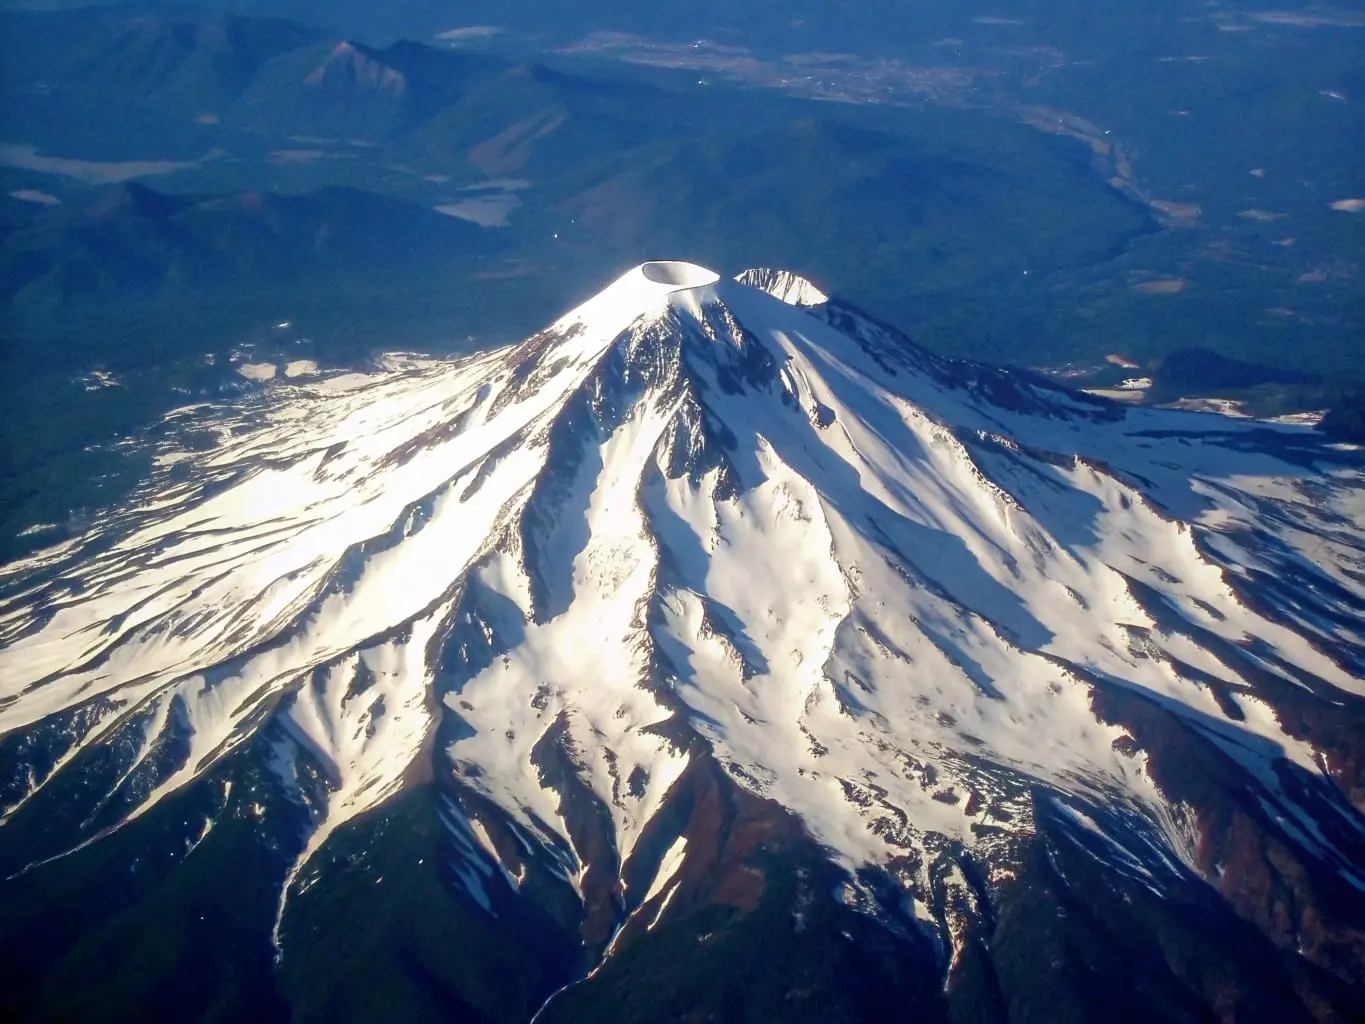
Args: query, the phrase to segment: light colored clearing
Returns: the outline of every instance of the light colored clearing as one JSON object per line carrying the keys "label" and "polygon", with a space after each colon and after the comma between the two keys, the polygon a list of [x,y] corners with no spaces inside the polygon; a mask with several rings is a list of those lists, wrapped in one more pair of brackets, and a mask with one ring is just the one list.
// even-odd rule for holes
{"label": "light colored clearing", "polygon": [[284,368],[284,377],[291,378],[313,375],[319,372],[318,364],[314,360],[306,359],[289,361]]}
{"label": "light colored clearing", "polygon": [[192,161],[147,160],[102,162],[40,155],[36,147],[26,144],[0,144],[0,165],[67,177],[93,184],[110,184],[138,178],[170,174],[199,168],[204,163],[223,155],[222,151],[214,150],[202,157]]}
{"label": "light colored clearing", "polygon": [[50,523],[36,523],[20,531],[16,537],[23,538],[59,529],[58,524]]}
{"label": "light colored clearing", "polygon": [[[860,58],[856,54],[840,52],[815,51],[811,52],[785,55],[781,58],[784,62],[798,66],[808,66],[835,63],[856,64],[860,62]],[[943,45],[944,40],[930,45]],[[961,41],[957,40],[957,45],[961,45]]]}
{"label": "light colored clearing", "polygon": [[459,42],[469,40],[486,38],[503,33],[504,29],[500,26],[477,25],[452,28],[438,33],[435,38],[448,42]]}
{"label": "light colored clearing", "polygon": [[1179,293],[1187,289],[1188,283],[1185,279],[1175,278],[1160,279],[1138,282],[1131,285],[1132,290],[1144,294],[1162,295]]}
{"label": "light colored clearing", "polygon": [[33,189],[19,189],[7,193],[10,197],[21,201],[45,205],[61,205],[61,200],[48,193]]}
{"label": "light colored clearing", "polygon": [[1266,177],[1266,169],[1262,168],[1254,168],[1249,171],[1249,174],[1255,177],[1262,178]]}
{"label": "light colored clearing", "polygon": [[506,191],[520,191],[531,187],[531,182],[525,179],[515,178],[496,178],[477,183],[461,186],[459,190],[463,192],[480,192],[493,190]]}
{"label": "light colored clearing", "polygon": [[1238,216],[1244,219],[1265,222],[1272,222],[1283,218],[1285,214],[1265,210],[1257,208],[1251,208],[1239,212]]}
{"label": "light colored clearing", "polygon": [[525,262],[512,260],[511,264],[501,269],[476,272],[473,278],[477,280],[512,280],[527,277],[532,273],[532,266]]}
{"label": "light colored clearing", "polygon": [[329,158],[342,158],[348,155],[317,149],[294,148],[271,151],[268,162],[276,164],[306,164]]}
{"label": "light colored clearing", "polygon": [[1244,419],[1250,418],[1243,408],[1243,404],[1235,400],[1219,398],[1182,398],[1166,406],[1171,409],[1197,412],[1213,413],[1233,418]]}
{"label": "light colored clearing", "polygon": [[455,203],[442,204],[435,207],[437,212],[486,227],[501,227],[506,225],[513,210],[520,205],[519,199],[514,195],[506,193],[466,199]]}
{"label": "light colored clearing", "polygon": [[1155,209],[1173,220],[1180,222],[1188,222],[1198,219],[1202,214],[1202,208],[1197,204],[1181,203],[1169,200],[1153,199],[1150,205]]}
{"label": "light colored clearing", "polygon": [[1140,391],[1150,389],[1153,385],[1153,379],[1149,377],[1135,377],[1125,379],[1117,389],[1125,391]]}
{"label": "light colored clearing", "polygon": [[1338,211],[1354,213],[1365,212],[1365,198],[1350,198],[1335,201],[1330,204],[1332,209]]}
{"label": "light colored clearing", "polygon": [[195,123],[203,125],[214,125],[219,123],[220,119],[218,115],[210,113],[202,113],[195,118]]}
{"label": "light colored clearing", "polygon": [[1365,12],[1324,9],[1320,8],[1312,11],[1270,11],[1244,12],[1245,16],[1254,21],[1266,24],[1281,25],[1306,28],[1327,27],[1359,28],[1365,26]]}
{"label": "light colored clearing", "polygon": [[972,18],[974,24],[992,26],[1021,26],[1026,23],[1022,20],[1005,17],[984,15]]}
{"label": "light colored clearing", "polygon": [[110,387],[121,386],[121,382],[110,372],[98,369],[79,379],[86,391],[95,391]]}
{"label": "light colored clearing", "polygon": [[238,374],[247,379],[257,381],[264,381],[274,379],[277,372],[276,366],[271,363],[249,363],[238,366],[237,370]]}
{"label": "light colored clearing", "polygon": [[1287,414],[1270,418],[1269,422],[1280,424],[1316,427],[1326,414],[1327,410],[1314,410]]}
{"label": "light colored clearing", "polygon": [[1105,356],[1105,361],[1110,364],[1114,365],[1127,369],[1136,369],[1140,368],[1140,364],[1118,353],[1111,353]]}
{"label": "light colored clearing", "polygon": [[1102,388],[1100,389],[1085,389],[1085,393],[1114,401],[1134,404],[1143,402],[1145,396],[1141,390],[1117,388]]}
{"label": "light colored clearing", "polygon": [[1305,282],[1348,281],[1356,279],[1360,272],[1360,265],[1349,260],[1337,259],[1324,263],[1318,264],[1302,275],[1299,280]]}
{"label": "light colored clearing", "polygon": [[566,115],[548,110],[513,123],[494,136],[475,145],[468,152],[468,162],[481,172],[488,174],[516,173],[522,171],[529,161],[536,143],[554,132],[564,123]]}

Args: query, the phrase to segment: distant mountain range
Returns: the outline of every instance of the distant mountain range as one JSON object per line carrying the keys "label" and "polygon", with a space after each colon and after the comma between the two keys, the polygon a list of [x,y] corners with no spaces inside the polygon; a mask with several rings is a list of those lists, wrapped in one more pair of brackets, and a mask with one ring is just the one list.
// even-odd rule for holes
{"label": "distant mountain range", "polygon": [[386,277],[427,272],[454,259],[491,251],[497,246],[480,227],[414,203],[360,190],[333,188],[295,196],[261,193],[200,197],[167,195],[132,182],[109,187],[83,203],[39,207],[36,215],[5,233],[0,258],[0,297],[14,312],[32,315],[63,313],[82,306],[228,289],[250,290],[342,272]]}
{"label": "distant mountain range", "polygon": [[[540,140],[587,131],[600,144],[615,124],[591,115],[614,103],[640,125],[650,116],[640,103],[651,90],[564,75],[540,66],[410,42],[375,48],[286,21],[220,16],[191,20],[158,14],[134,15],[124,11],[93,11],[79,19],[65,14],[20,12],[3,14],[7,62],[0,75],[8,133],[47,129],[66,132],[71,142],[88,148],[118,144],[118,125],[108,119],[118,111],[165,118],[181,141],[229,130],[301,146],[330,143],[389,144],[419,152],[451,172],[504,174],[522,172],[532,165]],[[39,117],[54,109],[62,112],[56,124],[41,125]]]}
{"label": "distant mountain range", "polygon": [[[843,0],[750,0],[742,5],[722,0],[695,0],[687,5],[641,4],[632,0],[595,0],[583,6],[554,8],[536,0],[467,0],[455,6],[435,0],[400,0],[382,5],[353,0],[180,0],[180,8],[202,12],[228,11],[258,16],[285,16],[373,39],[431,38],[446,30],[473,29],[463,39],[477,43],[506,33],[519,39],[551,44],[574,41],[591,32],[627,32],[667,39],[711,38],[775,54],[817,48],[864,51],[877,56],[897,55],[915,47],[947,38],[976,37],[1007,45],[1020,33],[1038,34],[1054,45],[1083,45],[1092,58],[1132,49],[1134,38],[1145,41],[1156,18],[1169,27],[1195,21],[1208,10],[1192,0],[1151,0],[1130,10],[1095,12],[1083,4],[1053,0],[999,0],[987,9],[947,5],[931,0],[866,0],[854,15]],[[90,0],[44,0],[48,5],[85,6]]]}
{"label": "distant mountain range", "polygon": [[[102,202],[90,183],[139,173],[158,190],[202,197],[254,193],[312,193],[337,184],[448,208],[506,189],[504,226],[459,241],[509,263],[506,272],[557,277],[546,293],[595,287],[615,266],[667,249],[723,265],[810,262],[807,270],[890,316],[913,324],[969,317],[978,347],[1014,352],[1005,321],[972,303],[944,303],[944,294],[989,294],[1003,312],[1056,270],[1103,260],[1157,228],[1150,211],[1103,183],[1077,145],[979,111],[920,111],[910,128],[878,111],[798,102],[763,91],[701,88],[689,77],[578,62],[571,70],[407,42],[378,49],[285,21],[216,16],[196,20],[113,10],[83,14],[24,12],[3,15],[8,60],[0,71],[0,95],[10,154],[0,153],[0,177],[10,193],[49,194],[83,211]],[[164,280],[176,245],[152,232],[123,232],[106,281],[53,269],[82,260],[75,226],[81,215],[34,210],[13,217],[46,225],[10,233],[20,257],[7,263],[0,293],[27,308],[57,309],[66,298],[147,298],[149,278]],[[244,293],[269,256],[246,256],[253,215],[244,209],[240,232],[226,227],[228,203],[214,201],[215,228],[247,248],[221,259],[194,251],[210,210],[163,211],[165,224],[190,233],[184,273],[159,286],[168,297],[176,288],[239,266]],[[367,237],[377,199],[314,200],[313,223],[328,219],[334,237]],[[337,243],[322,262],[339,273],[350,251]],[[503,323],[501,308],[493,321],[460,325],[469,334]],[[386,251],[381,248],[352,269],[366,273]],[[320,251],[286,250],[315,266]]]}

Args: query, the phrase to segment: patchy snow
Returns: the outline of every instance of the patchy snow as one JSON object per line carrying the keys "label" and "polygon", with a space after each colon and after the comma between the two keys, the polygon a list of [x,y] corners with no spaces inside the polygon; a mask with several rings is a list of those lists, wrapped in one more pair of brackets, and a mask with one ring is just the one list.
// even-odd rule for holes
{"label": "patchy snow", "polygon": [[680,882],[674,882],[669,888],[664,898],[659,904],[657,909],[651,918],[650,922],[646,927],[646,931],[651,931],[660,921],[670,905],[681,884]]}

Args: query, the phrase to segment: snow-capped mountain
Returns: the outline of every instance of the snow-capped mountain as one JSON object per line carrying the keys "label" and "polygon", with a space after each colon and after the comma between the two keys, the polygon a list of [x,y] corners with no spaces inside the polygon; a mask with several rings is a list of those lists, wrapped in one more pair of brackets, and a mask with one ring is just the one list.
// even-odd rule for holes
{"label": "snow-capped mountain", "polygon": [[[878,950],[900,973],[876,983],[933,1018],[980,1007],[980,1019],[1013,1019],[1039,1008],[1197,1019],[1345,1019],[1365,990],[1365,462],[1300,428],[1109,404],[1021,374],[933,357],[893,330],[788,273],[751,270],[733,282],[690,263],[646,263],[522,344],[460,360],[281,387],[256,405],[180,414],[220,436],[211,449],[166,453],[137,503],[107,512],[86,536],[0,573],[0,856],[10,900],[70,863],[135,863],[152,878],[116,911],[156,898],[226,823],[248,821],[269,865],[245,884],[231,862],[221,884],[270,891],[269,908],[241,926],[287,980],[292,958],[337,938],[315,922],[331,888],[365,867],[367,842],[404,842],[390,810],[421,789],[442,885],[468,945],[492,933],[536,946],[549,965],[513,1000],[450,984],[449,1003],[503,1019],[673,1019],[687,983],[649,984],[665,960],[696,986],[699,967],[674,948],[692,920],[691,949],[723,931],[715,909],[757,920],[778,899],[786,931]],[[865,991],[840,1020],[887,1012]],[[594,1000],[633,997],[605,1018]],[[428,901],[396,912],[442,914]]]}

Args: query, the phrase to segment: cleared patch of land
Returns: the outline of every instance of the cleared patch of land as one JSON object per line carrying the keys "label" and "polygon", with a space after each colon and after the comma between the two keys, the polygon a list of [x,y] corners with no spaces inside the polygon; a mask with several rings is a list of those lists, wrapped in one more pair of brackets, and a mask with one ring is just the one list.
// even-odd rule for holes
{"label": "cleared patch of land", "polygon": [[63,176],[93,184],[113,184],[144,177],[164,175],[197,168],[223,154],[213,151],[198,159],[189,161],[154,160],[112,161],[95,161],[42,155],[35,146],[24,144],[0,144],[0,165]]}
{"label": "cleared patch of land", "polygon": [[1137,282],[1131,285],[1132,290],[1144,294],[1174,294],[1184,291],[1188,286],[1188,281],[1180,278],[1164,278]]}

